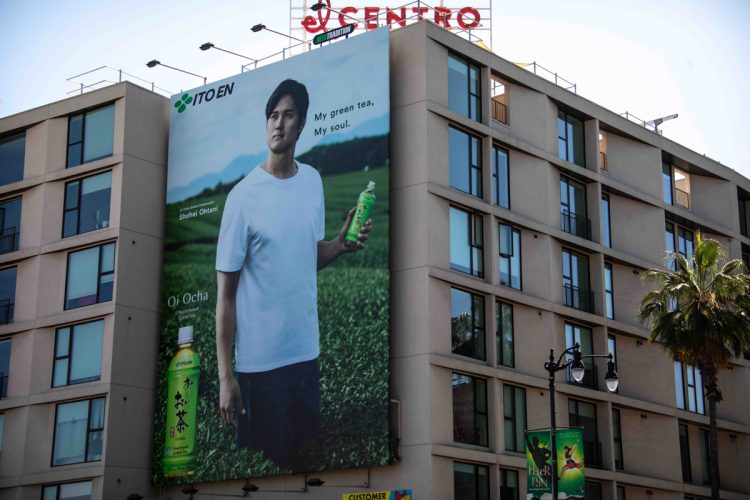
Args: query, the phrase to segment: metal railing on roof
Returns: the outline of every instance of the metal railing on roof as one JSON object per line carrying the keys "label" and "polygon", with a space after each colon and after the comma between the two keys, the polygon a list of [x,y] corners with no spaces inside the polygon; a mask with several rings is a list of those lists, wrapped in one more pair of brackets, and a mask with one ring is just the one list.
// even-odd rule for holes
{"label": "metal railing on roof", "polygon": [[567,90],[577,94],[577,84],[569,81],[562,77],[557,73],[550,70],[540,65],[535,61],[528,63],[513,63],[531,72],[536,75],[546,79]]}
{"label": "metal railing on roof", "polygon": [[[82,94],[86,90],[97,86],[103,83],[110,84],[120,83],[124,80],[138,83],[132,80],[145,83],[150,85],[151,92],[161,91],[169,97],[175,93],[157,86],[154,82],[146,80],[126,72],[121,69],[113,68],[105,65],[65,79],[79,85],[79,87],[65,93],[67,94],[78,93]],[[86,75],[103,71],[101,70],[117,71],[116,81],[111,79],[103,79],[91,84],[84,84],[84,82],[76,82],[74,80]]]}

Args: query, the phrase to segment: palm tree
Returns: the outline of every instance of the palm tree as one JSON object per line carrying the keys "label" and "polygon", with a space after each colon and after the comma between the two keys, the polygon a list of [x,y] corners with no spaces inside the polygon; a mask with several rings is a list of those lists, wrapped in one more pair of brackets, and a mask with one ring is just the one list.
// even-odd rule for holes
{"label": "palm tree", "polygon": [[656,289],[646,294],[640,303],[639,320],[650,323],[650,341],[659,343],[676,360],[699,368],[703,376],[705,396],[709,402],[710,431],[709,446],[709,461],[712,499],[719,500],[718,439],[717,435],[716,404],[722,400],[722,394],[718,386],[717,370],[728,367],[731,360],[750,348],[750,278],[743,263],[739,259],[726,262],[726,252],[716,240],[702,238],[697,232],[693,255],[689,258],[673,252],[667,256],[673,270],[651,269],[644,274],[644,280],[656,285]]}

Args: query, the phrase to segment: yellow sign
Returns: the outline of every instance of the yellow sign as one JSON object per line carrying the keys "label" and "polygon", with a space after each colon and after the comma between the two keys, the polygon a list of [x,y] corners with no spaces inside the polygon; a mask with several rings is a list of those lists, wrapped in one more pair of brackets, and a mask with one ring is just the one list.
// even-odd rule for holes
{"label": "yellow sign", "polygon": [[343,500],[412,500],[412,490],[393,490],[391,491],[368,492],[352,493],[343,494]]}

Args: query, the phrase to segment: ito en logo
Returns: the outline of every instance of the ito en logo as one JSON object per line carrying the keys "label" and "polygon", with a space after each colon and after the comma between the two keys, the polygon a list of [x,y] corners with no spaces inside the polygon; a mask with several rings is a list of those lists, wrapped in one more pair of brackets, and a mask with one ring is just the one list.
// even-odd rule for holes
{"label": "ito en logo", "polygon": [[187,106],[192,103],[193,99],[188,93],[184,93],[179,100],[175,102],[174,106],[178,111],[180,113],[184,112]]}

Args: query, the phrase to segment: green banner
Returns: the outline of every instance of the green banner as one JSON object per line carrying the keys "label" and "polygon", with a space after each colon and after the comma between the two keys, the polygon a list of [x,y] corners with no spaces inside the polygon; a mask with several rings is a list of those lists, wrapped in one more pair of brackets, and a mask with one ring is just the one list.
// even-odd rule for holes
{"label": "green banner", "polygon": [[[577,498],[584,498],[585,488],[584,465],[584,455],[581,429],[564,429],[556,431],[558,494],[558,498],[566,499]],[[527,485],[527,500],[552,498],[552,459],[550,430],[526,431]]]}
{"label": "green banner", "polygon": [[558,472],[558,492],[560,497],[565,498],[584,498],[585,490],[584,463],[584,453],[582,435],[582,429],[565,429],[556,431],[557,462]]}
{"label": "green banner", "polygon": [[547,498],[551,497],[552,491],[552,476],[550,431],[526,431],[527,482],[527,498],[541,498],[546,494]]}

